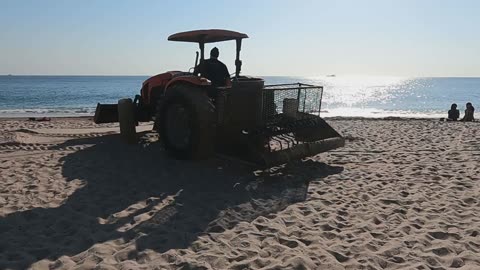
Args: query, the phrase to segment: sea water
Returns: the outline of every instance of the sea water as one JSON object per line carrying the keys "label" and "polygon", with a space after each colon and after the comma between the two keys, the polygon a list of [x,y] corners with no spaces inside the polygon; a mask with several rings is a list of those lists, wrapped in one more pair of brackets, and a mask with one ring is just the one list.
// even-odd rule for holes
{"label": "sea water", "polygon": [[[339,116],[380,117],[399,117],[432,118],[445,117],[451,103],[456,103],[463,114],[466,102],[472,102],[474,106],[480,107],[480,78],[422,78],[342,76],[294,77],[265,76],[266,84],[292,83],[299,82],[324,86],[321,115],[325,117]],[[97,103],[116,103],[119,98],[129,97],[133,98],[140,90],[142,83],[149,76],[0,76],[0,117],[61,116],[72,116],[93,115]]]}

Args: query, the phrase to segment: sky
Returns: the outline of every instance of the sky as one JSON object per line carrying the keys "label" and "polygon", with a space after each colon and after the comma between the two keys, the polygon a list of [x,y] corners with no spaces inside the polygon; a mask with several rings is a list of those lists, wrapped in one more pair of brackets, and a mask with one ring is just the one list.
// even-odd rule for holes
{"label": "sky", "polygon": [[[169,35],[177,32],[200,29],[220,28],[246,33],[251,38],[244,40],[241,57],[243,61],[242,73],[246,75],[321,76],[329,74],[346,75],[397,76],[480,77],[480,1],[474,0],[310,0],[245,0],[239,1],[135,0],[75,0],[0,0],[0,74],[31,75],[151,75],[170,70],[187,70],[194,65],[197,44],[166,41]],[[234,41],[215,44],[220,50],[220,58],[234,73]]]}

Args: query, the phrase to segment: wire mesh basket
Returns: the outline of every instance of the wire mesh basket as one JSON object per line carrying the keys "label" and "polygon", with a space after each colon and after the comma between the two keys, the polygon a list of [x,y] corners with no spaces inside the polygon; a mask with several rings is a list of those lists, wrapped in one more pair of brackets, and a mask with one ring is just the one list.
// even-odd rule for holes
{"label": "wire mesh basket", "polygon": [[268,85],[263,88],[263,117],[264,121],[267,125],[274,122],[283,121],[286,119],[293,120],[299,120],[315,116],[320,116],[321,104],[323,93],[323,87],[313,85],[298,83],[293,84],[284,84]]}

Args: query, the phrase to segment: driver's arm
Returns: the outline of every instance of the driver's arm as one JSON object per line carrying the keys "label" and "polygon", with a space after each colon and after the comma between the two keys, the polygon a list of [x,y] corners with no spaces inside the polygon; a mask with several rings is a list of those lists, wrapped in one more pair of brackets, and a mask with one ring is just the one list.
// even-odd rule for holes
{"label": "driver's arm", "polygon": [[229,75],[228,69],[224,63],[223,65],[223,69],[222,74],[223,72],[223,76],[225,79],[225,85],[226,87],[230,87],[232,86],[230,78],[230,73]]}
{"label": "driver's arm", "polygon": [[232,84],[230,78],[226,78],[225,85],[227,88],[231,88],[232,86]]}

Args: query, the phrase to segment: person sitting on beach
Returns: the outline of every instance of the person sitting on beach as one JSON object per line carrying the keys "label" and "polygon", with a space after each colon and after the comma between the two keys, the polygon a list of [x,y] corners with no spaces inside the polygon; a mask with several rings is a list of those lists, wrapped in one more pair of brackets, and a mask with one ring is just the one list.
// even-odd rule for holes
{"label": "person sitting on beach", "polygon": [[474,121],[474,108],[473,106],[469,101],[466,105],[465,115],[461,121],[465,121],[467,122]]}
{"label": "person sitting on beach", "polygon": [[458,109],[457,108],[457,104],[453,103],[451,106],[451,108],[448,112],[448,116],[447,121],[457,121],[459,119],[460,115],[460,113]]}
{"label": "person sitting on beach", "polygon": [[210,52],[210,59],[202,61],[195,73],[199,72],[202,76],[210,80],[213,86],[217,87],[222,86],[227,86],[230,81],[230,75],[227,68],[225,64],[218,60],[219,52],[218,48],[214,47]]}

